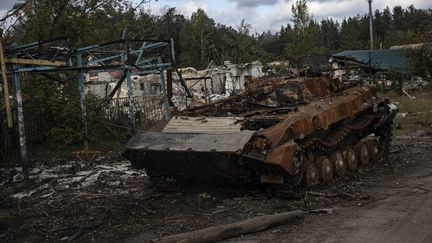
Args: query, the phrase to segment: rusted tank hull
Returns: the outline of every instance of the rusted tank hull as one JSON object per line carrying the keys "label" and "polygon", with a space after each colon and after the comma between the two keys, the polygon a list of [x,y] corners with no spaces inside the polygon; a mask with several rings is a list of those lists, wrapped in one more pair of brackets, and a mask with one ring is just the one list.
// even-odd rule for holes
{"label": "rusted tank hull", "polygon": [[[213,182],[246,182],[257,181],[258,175],[264,171],[269,170],[268,166],[263,165],[261,161],[242,156],[241,152],[245,144],[249,141],[253,134],[251,131],[240,131],[236,132],[218,134],[184,133],[143,132],[136,136],[127,143],[124,156],[130,160],[135,167],[147,169],[150,174],[173,177],[184,180],[189,180]],[[275,171],[279,170],[279,173],[283,173],[283,169],[276,166],[270,166]]]}
{"label": "rusted tank hull", "polygon": [[[299,156],[297,165],[291,164],[289,170],[277,163],[272,163],[267,160],[252,156],[247,153],[242,153],[241,150],[223,151],[219,151],[209,146],[207,151],[203,150],[203,145],[201,151],[193,150],[193,147],[187,148],[187,144],[182,144],[183,150],[176,150],[172,147],[166,147],[162,149],[147,147],[133,147],[130,140],[124,156],[129,159],[135,168],[145,168],[151,176],[156,176],[171,177],[183,181],[188,181],[214,183],[271,183],[282,184],[289,181],[294,184],[298,184],[301,182],[298,177],[301,176],[301,166],[305,159],[299,154],[295,155],[296,149],[301,149],[302,144],[299,144],[293,141],[286,146],[278,146],[279,150],[276,149],[272,152],[278,154],[282,160],[288,158],[291,163],[295,160],[294,156]],[[375,123],[370,123],[365,127],[361,127],[363,134],[351,133],[350,135],[346,134],[338,143],[334,145],[334,148],[341,148],[348,145],[354,146],[357,141],[370,135],[376,130]],[[285,147],[294,148],[293,154],[284,152]],[[236,143],[236,147],[245,147],[248,141],[241,143]],[[234,136],[231,134],[225,134],[227,142]],[[142,136],[141,139],[146,139],[146,136]],[[157,133],[151,135],[157,137]],[[137,139],[134,143],[140,143]],[[224,140],[221,136],[218,139]],[[147,140],[148,144],[152,140]],[[163,145],[168,146],[168,142]]]}
{"label": "rusted tank hull", "polygon": [[279,175],[286,174],[281,167],[264,165],[262,162],[242,157],[241,155],[230,153],[192,152],[162,151],[128,151],[123,155],[127,158],[132,161],[133,166],[137,168],[145,168],[150,176],[172,178],[182,181],[212,183],[234,183],[238,184],[245,183],[252,183],[256,184],[260,183],[260,174],[269,174],[269,170]]}
{"label": "rusted tank hull", "polygon": [[[316,185],[315,176],[325,182],[333,179],[333,169],[339,173],[347,166],[354,168],[355,160],[368,160],[375,156],[371,151],[382,144],[381,139],[388,136],[388,130],[397,111],[394,105],[377,97],[372,87],[364,83],[348,86],[327,79],[319,78],[300,80],[260,80],[249,85],[245,95],[231,97],[227,101],[196,108],[173,118],[162,126],[136,135],[127,143],[125,155],[138,167],[143,167],[152,172],[181,179],[188,178],[200,181],[239,181],[284,184],[298,184],[309,177],[309,185]],[[365,142],[372,134],[375,142]],[[232,117],[222,117],[228,114]]]}

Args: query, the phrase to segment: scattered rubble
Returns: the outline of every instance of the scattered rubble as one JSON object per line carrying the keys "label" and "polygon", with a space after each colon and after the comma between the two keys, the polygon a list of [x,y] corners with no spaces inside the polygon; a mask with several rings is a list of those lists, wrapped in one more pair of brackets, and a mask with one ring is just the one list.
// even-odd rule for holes
{"label": "scattered rubble", "polygon": [[[112,194],[125,194],[129,193],[128,187],[136,187],[136,183],[143,184],[147,177],[145,171],[141,170],[132,170],[129,162],[123,159],[119,159],[110,163],[106,162],[107,157],[100,157],[95,161],[93,165],[86,168],[81,168],[81,163],[73,160],[63,164],[51,166],[44,164],[36,164],[35,168],[29,170],[29,183],[39,186],[12,194],[11,198],[21,199],[26,197],[39,198],[47,198],[54,197],[56,193],[63,192],[69,190],[87,190],[98,186],[98,193],[103,191]],[[17,168],[0,169],[1,177],[0,186],[6,186],[9,184],[23,183],[22,167],[15,167]],[[97,163],[103,161],[105,163]]]}
{"label": "scattered rubble", "polygon": [[[101,241],[121,241],[138,238],[143,242],[169,235],[201,229],[217,225],[233,223],[259,216],[286,212],[292,210],[302,210],[311,212],[311,216],[318,214],[337,214],[334,209],[338,207],[367,207],[386,199],[381,195],[372,194],[370,190],[387,181],[391,181],[397,178],[397,182],[402,180],[407,167],[418,166],[418,159],[423,159],[430,155],[431,131],[422,131],[398,137],[393,141],[389,160],[363,167],[356,173],[348,173],[331,186],[324,189],[320,188],[308,193],[307,198],[293,199],[288,200],[280,197],[268,197],[266,193],[256,188],[234,187],[209,187],[201,185],[168,193],[155,191],[144,171],[132,169],[129,162],[114,154],[109,154],[98,158],[93,164],[86,168],[81,168],[79,162],[65,159],[39,162],[34,164],[34,168],[30,170],[30,182],[26,184],[22,182],[21,168],[0,169],[0,241],[4,242]],[[277,227],[272,234],[283,235],[287,231]],[[429,187],[418,185],[418,191],[426,193]],[[396,188],[402,185],[393,184]]]}
{"label": "scattered rubble", "polygon": [[[129,162],[116,155],[100,156],[93,164],[81,169],[81,163],[74,160],[53,160],[48,163],[36,162],[34,168],[29,171],[29,181],[24,182],[21,168],[0,169],[1,198],[0,205],[4,211],[0,214],[0,221],[7,222],[0,227],[2,231],[6,230],[11,234],[1,235],[0,239],[10,241],[15,239],[25,232],[32,232],[33,236],[27,236],[29,241],[39,238],[41,233],[48,235],[44,240],[62,240],[70,241],[75,239],[98,226],[115,219],[106,218],[107,214],[98,215],[102,212],[108,211],[117,205],[136,205],[140,207],[138,203],[140,199],[150,196],[144,189],[149,180],[144,170],[132,170]],[[23,223],[22,227],[13,227],[19,222]],[[17,208],[18,210],[6,211],[12,208]],[[147,210],[143,213],[151,212]],[[99,217],[103,216],[105,220]]]}

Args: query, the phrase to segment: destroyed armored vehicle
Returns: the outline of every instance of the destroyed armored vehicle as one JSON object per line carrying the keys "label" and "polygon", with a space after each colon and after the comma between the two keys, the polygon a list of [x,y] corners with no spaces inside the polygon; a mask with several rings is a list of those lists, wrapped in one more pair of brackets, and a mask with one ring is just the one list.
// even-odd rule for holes
{"label": "destroyed armored vehicle", "polygon": [[179,181],[188,180],[207,182],[230,182],[265,183],[292,187],[303,186],[310,188],[322,184],[330,183],[348,171],[356,171],[359,165],[376,161],[386,153],[390,139],[393,120],[397,112],[397,107],[388,101],[379,98],[372,87],[367,82],[346,83],[326,77],[288,79],[273,77],[254,80],[245,85],[245,92],[220,101],[188,109],[146,131],[139,132],[126,144],[124,156],[133,162],[134,166],[146,169],[150,177],[174,178]]}

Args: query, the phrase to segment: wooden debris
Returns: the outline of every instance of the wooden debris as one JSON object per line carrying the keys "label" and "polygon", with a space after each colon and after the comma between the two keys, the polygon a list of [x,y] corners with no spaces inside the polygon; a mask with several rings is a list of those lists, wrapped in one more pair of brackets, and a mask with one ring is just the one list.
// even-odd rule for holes
{"label": "wooden debris", "polygon": [[301,210],[296,210],[283,213],[270,215],[266,215],[230,224],[215,226],[199,230],[173,235],[151,240],[151,242],[157,242],[161,243],[172,242],[213,242],[249,233],[262,231],[275,226],[290,222],[304,215],[306,213]]}

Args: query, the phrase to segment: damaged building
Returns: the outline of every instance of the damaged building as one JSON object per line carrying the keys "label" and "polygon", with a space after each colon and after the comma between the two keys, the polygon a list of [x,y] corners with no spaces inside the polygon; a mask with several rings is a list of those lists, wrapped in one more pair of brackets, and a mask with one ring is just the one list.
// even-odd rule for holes
{"label": "damaged building", "polygon": [[[229,61],[225,61],[224,65],[218,66],[213,60],[205,70],[197,70],[192,67],[188,67],[179,69],[182,77],[193,94],[193,98],[186,98],[185,91],[180,82],[180,78],[178,74],[173,71],[173,101],[176,107],[182,109],[186,108],[186,104],[195,104],[206,103],[220,99],[245,90],[245,83],[250,82],[253,78],[263,77],[262,65],[259,61],[243,64],[234,64]],[[86,92],[91,93],[101,98],[105,97],[113,90],[121,76],[121,72],[89,72],[86,76]],[[133,97],[156,96],[160,95],[160,73],[154,73],[142,76],[135,75],[131,76],[133,83]],[[117,92],[115,98],[128,98],[127,86],[124,82]],[[167,83],[167,74],[163,78]]]}

